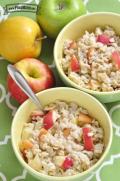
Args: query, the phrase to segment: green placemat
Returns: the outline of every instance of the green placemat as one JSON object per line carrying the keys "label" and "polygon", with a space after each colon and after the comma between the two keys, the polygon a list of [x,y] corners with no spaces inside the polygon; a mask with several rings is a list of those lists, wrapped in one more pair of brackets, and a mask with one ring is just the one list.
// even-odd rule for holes
{"label": "green placemat", "polygon": [[[11,139],[10,134],[11,122],[14,115],[16,111],[18,106],[16,102],[11,99],[10,95],[6,90],[6,83],[7,69],[6,69],[8,62],[4,60],[0,57],[0,181],[37,181],[37,180],[27,173],[27,171],[20,165],[15,156],[11,145]],[[104,162],[95,173],[94,173],[85,181],[114,181],[112,180],[119,181],[120,179],[120,170],[119,172],[120,164],[120,122],[119,124],[120,114],[119,107],[117,107],[112,111],[114,111],[113,116],[113,126],[114,134],[112,146],[109,154],[107,158]],[[104,11],[109,11],[113,12],[120,13],[120,0],[85,0],[84,2],[87,8],[89,14],[91,12]],[[56,71],[53,61],[53,55],[52,53],[54,42],[53,40],[47,39],[44,43],[41,56],[40,57],[44,62],[49,64],[52,67],[56,77],[57,86],[63,86],[63,84],[59,78]],[[7,18],[7,16],[22,15],[30,17],[34,19],[35,19],[35,13],[25,12],[16,12],[6,15],[4,11],[4,8],[6,4],[18,3],[27,3],[38,4],[39,0],[0,0],[0,20],[3,18]],[[116,103],[106,104],[108,111],[115,105],[119,105],[119,102]]]}

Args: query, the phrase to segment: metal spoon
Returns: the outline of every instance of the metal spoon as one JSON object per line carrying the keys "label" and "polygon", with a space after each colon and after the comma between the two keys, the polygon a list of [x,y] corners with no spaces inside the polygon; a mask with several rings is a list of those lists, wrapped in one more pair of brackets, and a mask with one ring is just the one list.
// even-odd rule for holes
{"label": "metal spoon", "polygon": [[36,95],[34,93],[30,87],[28,83],[24,77],[14,66],[9,64],[7,67],[7,69],[12,78],[16,83],[24,92],[34,103],[42,112],[43,110],[43,109],[40,101]]}

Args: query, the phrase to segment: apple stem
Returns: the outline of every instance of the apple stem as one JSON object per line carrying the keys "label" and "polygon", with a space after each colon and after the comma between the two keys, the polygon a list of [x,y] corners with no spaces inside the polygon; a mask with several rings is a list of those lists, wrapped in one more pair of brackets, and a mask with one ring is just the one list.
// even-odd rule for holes
{"label": "apple stem", "polygon": [[63,3],[60,3],[59,6],[59,10],[62,10],[64,7]]}
{"label": "apple stem", "polygon": [[46,34],[45,36],[37,38],[36,41],[39,41],[47,38]]}

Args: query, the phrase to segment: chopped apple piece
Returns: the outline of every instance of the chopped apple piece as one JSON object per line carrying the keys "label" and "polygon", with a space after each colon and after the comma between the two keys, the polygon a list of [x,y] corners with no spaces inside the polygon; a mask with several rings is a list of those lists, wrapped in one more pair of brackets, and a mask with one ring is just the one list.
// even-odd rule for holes
{"label": "chopped apple piece", "polygon": [[29,163],[28,164],[34,169],[38,171],[40,171],[42,168],[41,160],[38,154],[36,154],[34,158],[34,159],[29,160]]}
{"label": "chopped apple piece", "polygon": [[65,159],[65,156],[55,156],[54,159],[55,165],[61,167],[61,166],[63,163]]}
{"label": "chopped apple piece", "polygon": [[100,34],[102,35],[98,35],[97,40],[97,42],[101,42],[102,44],[109,45],[110,43],[110,37],[104,34]]}
{"label": "chopped apple piece", "polygon": [[119,69],[120,67],[120,53],[118,51],[114,51],[112,54],[112,58],[111,56],[112,59],[118,67]]}
{"label": "chopped apple piece", "polygon": [[78,48],[77,47],[77,43],[74,41],[72,41],[69,46],[69,48],[74,49]]}
{"label": "chopped apple piece", "polygon": [[72,167],[73,165],[73,159],[69,157],[66,157],[62,165],[62,167],[65,171],[66,170]]}
{"label": "chopped apple piece", "polygon": [[40,141],[44,141],[45,136],[48,132],[45,128],[41,128],[39,135],[39,139]]}
{"label": "chopped apple piece", "polygon": [[45,128],[42,128],[41,127],[40,132],[39,136],[47,134],[48,132]]}
{"label": "chopped apple piece", "polygon": [[90,128],[88,127],[84,127],[82,128],[83,132],[83,138],[84,146],[85,150],[92,151],[94,148],[92,136],[90,134]]}
{"label": "chopped apple piece", "polygon": [[34,146],[33,145],[29,140],[23,140],[20,144],[20,149],[21,151],[30,149]]}
{"label": "chopped apple piece", "polygon": [[75,55],[73,55],[70,62],[70,68],[72,72],[79,72],[80,71],[80,67],[79,62]]}
{"label": "chopped apple piece", "polygon": [[80,113],[78,119],[77,123],[78,123],[79,126],[84,126],[82,125],[87,124],[91,123],[92,119],[93,121],[93,118],[83,113]]}
{"label": "chopped apple piece", "polygon": [[64,137],[66,137],[67,138],[70,134],[70,128],[64,128],[63,133]]}
{"label": "chopped apple piece", "polygon": [[49,111],[44,117],[43,121],[44,127],[46,130],[51,129],[49,128],[53,127],[55,120],[56,120],[55,111]]}

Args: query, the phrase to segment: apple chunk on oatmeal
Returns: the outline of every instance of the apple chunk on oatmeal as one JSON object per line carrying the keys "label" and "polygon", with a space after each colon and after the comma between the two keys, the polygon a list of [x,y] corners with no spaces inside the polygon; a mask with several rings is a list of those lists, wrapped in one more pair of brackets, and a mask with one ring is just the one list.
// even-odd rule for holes
{"label": "apple chunk on oatmeal", "polygon": [[73,102],[68,102],[57,100],[55,102],[48,105],[44,107],[44,114],[40,114],[38,110],[33,111],[30,116],[28,121],[24,125],[21,136],[20,149],[22,155],[24,159],[31,167],[39,172],[49,175],[54,176],[65,176],[74,175],[78,173],[82,172],[88,169],[97,162],[100,158],[105,149],[104,140],[104,131],[97,120],[90,115],[89,115],[88,111],[77,104]]}

